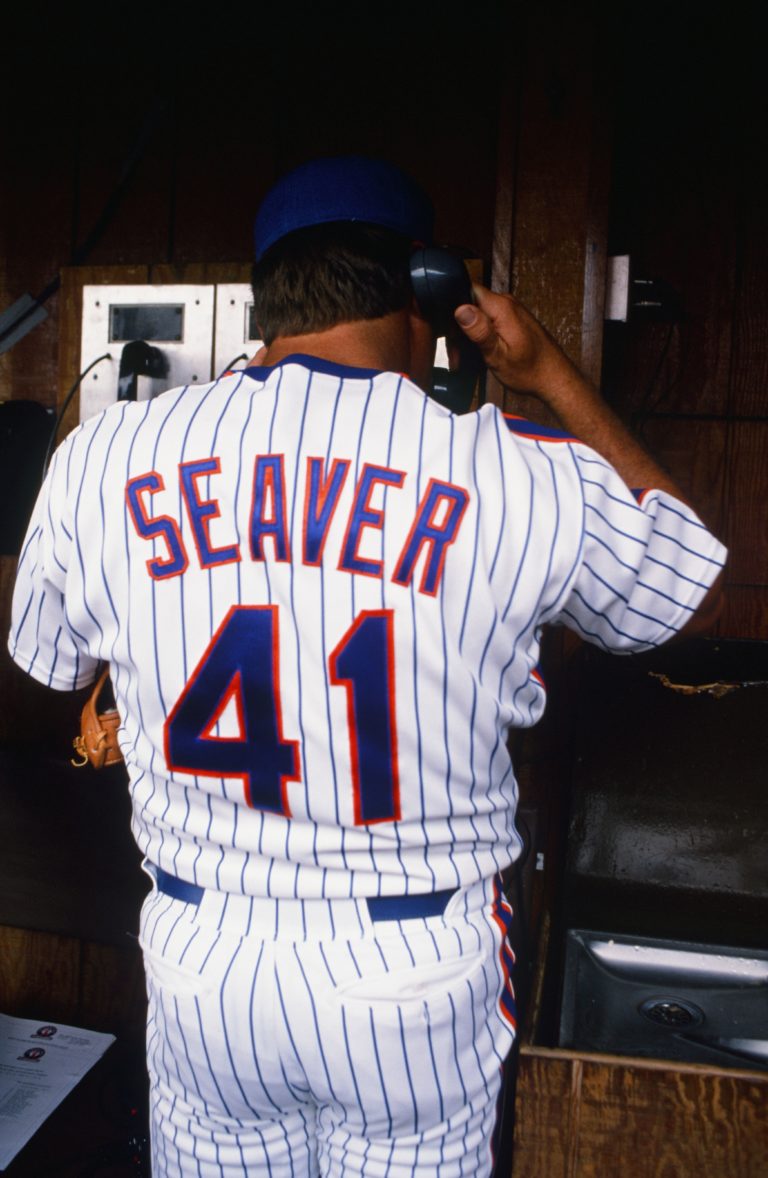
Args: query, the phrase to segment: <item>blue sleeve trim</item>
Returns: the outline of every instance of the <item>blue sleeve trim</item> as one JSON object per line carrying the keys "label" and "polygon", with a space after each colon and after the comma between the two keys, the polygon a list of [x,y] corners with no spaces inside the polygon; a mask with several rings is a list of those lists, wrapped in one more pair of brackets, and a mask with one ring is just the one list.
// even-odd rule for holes
{"label": "blue sleeve trim", "polygon": [[510,431],[516,435],[538,441],[561,442],[571,443],[578,442],[576,438],[557,428],[538,424],[513,415],[503,414],[505,423]]}

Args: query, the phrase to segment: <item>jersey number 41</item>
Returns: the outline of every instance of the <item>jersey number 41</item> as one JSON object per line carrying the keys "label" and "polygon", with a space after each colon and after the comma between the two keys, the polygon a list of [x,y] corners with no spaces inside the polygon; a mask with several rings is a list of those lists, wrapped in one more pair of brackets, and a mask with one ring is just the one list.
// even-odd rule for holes
{"label": "jersey number 41", "polygon": [[[248,806],[290,817],[287,783],[301,781],[299,741],[284,739],[280,687],[279,646],[279,610],[277,606],[233,606],[217,630],[164,724],[165,750],[168,769],[197,775],[242,778]],[[355,824],[399,820],[400,808],[394,685],[394,631],[392,610],[361,611],[332,652],[328,660],[329,684],[345,689],[346,695]],[[221,718],[235,708],[237,735],[217,734]]]}

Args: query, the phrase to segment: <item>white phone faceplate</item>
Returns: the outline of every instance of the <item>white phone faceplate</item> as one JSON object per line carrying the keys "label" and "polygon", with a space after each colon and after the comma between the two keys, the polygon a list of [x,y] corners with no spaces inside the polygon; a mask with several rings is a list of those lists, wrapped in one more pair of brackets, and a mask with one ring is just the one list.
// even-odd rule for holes
{"label": "white phone faceplate", "polygon": [[115,307],[145,307],[149,305],[182,306],[181,339],[150,339],[145,341],[163,352],[168,362],[168,376],[162,379],[139,377],[139,400],[180,385],[206,383],[212,378],[212,349],[214,329],[215,287],[211,285],[184,285],[92,285],[83,287],[83,306],[81,332],[81,372],[98,356],[108,352],[112,356],[98,365],[85,377],[80,388],[80,422],[101,411],[116,401],[120,360],[125,342],[110,339],[111,309]]}

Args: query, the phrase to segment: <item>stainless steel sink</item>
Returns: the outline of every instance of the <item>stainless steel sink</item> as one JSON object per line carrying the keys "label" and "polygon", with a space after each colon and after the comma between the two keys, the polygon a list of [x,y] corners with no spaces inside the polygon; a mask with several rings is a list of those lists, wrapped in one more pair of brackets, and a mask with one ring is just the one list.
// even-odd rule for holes
{"label": "stainless steel sink", "polygon": [[768,1070],[768,951],[646,938],[581,929],[568,929],[559,1045],[571,1049]]}

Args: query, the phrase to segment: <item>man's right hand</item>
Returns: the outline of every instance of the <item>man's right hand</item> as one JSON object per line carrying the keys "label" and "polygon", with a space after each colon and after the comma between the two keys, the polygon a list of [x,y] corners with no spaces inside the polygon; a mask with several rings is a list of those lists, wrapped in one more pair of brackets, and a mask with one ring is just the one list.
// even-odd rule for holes
{"label": "man's right hand", "polygon": [[476,305],[465,304],[456,309],[455,318],[464,333],[479,349],[486,365],[504,386],[521,392],[532,393],[546,401],[553,388],[580,375],[574,365],[538,320],[513,295],[493,293],[479,283],[473,286]]}

